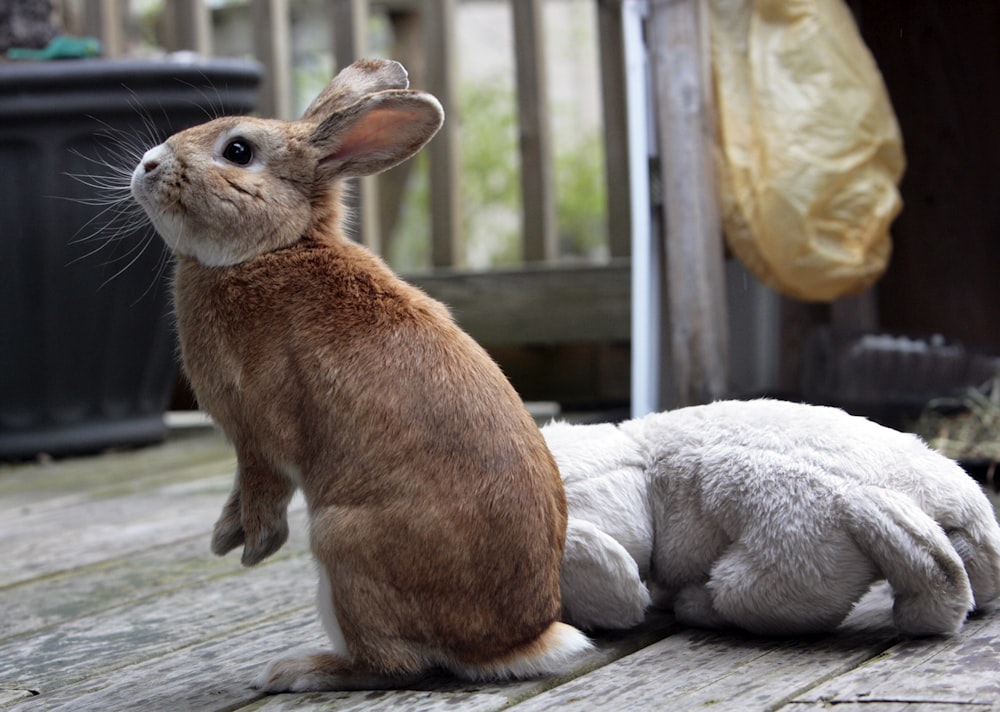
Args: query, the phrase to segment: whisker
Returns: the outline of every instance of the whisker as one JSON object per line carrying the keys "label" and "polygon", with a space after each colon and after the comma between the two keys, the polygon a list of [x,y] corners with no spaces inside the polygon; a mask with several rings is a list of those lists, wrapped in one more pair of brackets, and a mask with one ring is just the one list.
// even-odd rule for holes
{"label": "whisker", "polygon": [[[144,106],[133,96],[129,101],[129,105],[133,108],[142,123],[146,141],[142,141],[142,136],[109,123],[96,117],[90,117],[103,127],[96,132],[97,136],[105,139],[116,147],[125,151],[130,158],[137,160],[143,155],[148,148],[161,142],[159,135]],[[84,157],[93,162],[102,162],[108,167],[116,167],[116,164],[111,164],[105,159]]]}
{"label": "whisker", "polygon": [[[152,116],[148,102],[140,100],[136,92],[126,85],[122,86],[130,93],[129,104],[142,123],[144,132],[148,145],[137,153],[140,158],[146,149],[161,143],[165,137],[163,131]],[[172,120],[170,115],[158,101],[161,114],[163,118],[167,133],[172,133]]]}
{"label": "whisker", "polygon": [[[139,216],[129,212],[129,221],[122,224],[114,224],[110,222],[99,225],[94,231],[83,237],[73,239],[70,244],[80,244],[100,240],[96,245],[88,251],[71,260],[69,264],[73,264],[88,259],[101,252],[115,245],[126,243],[127,239],[144,229],[151,227],[146,221],[136,220]],[[124,258],[119,256],[112,256],[103,264],[107,265]]]}
{"label": "whisker", "polygon": [[[219,118],[225,114],[225,102],[219,89],[211,79],[202,71],[200,73],[204,83],[198,84],[178,78],[178,82],[197,92],[201,98],[201,102],[194,100],[188,100],[187,103],[201,111],[206,116],[207,120],[213,120]],[[209,94],[208,89],[213,93]]]}
{"label": "whisker", "polygon": [[[132,303],[132,307],[140,300],[148,295],[164,279],[164,275],[171,263],[171,255],[168,249],[164,249],[160,251],[153,277],[143,292],[137,300]],[[150,229],[146,232],[145,239],[149,242],[157,241],[158,237],[150,224]]]}
{"label": "whisker", "polygon": [[[154,239],[151,233],[147,232],[141,241],[132,245],[132,247],[123,255],[116,259],[116,261],[128,259],[128,262],[109,277],[104,280],[98,289],[102,289],[112,282],[131,268],[142,256],[153,242]],[[146,289],[139,298],[140,299],[148,293],[153,285],[151,283]]]}
{"label": "whisker", "polygon": [[[78,228],[69,243],[89,245],[68,264],[90,260],[104,252],[108,256],[100,263],[112,273],[97,288],[103,289],[137,264],[158,239],[146,213],[134,200],[131,191],[131,180],[134,167],[149,148],[163,141],[160,132],[147,107],[132,93],[129,103],[138,118],[138,130],[130,131],[110,124],[106,121],[92,117],[98,127],[95,133],[99,140],[95,148],[86,152],[72,149],[72,153],[79,159],[85,169],[63,174],[83,188],[78,196],[57,196],[88,209],[86,221]],[[163,249],[158,255],[151,279],[135,303],[151,294],[161,281],[170,258]]]}

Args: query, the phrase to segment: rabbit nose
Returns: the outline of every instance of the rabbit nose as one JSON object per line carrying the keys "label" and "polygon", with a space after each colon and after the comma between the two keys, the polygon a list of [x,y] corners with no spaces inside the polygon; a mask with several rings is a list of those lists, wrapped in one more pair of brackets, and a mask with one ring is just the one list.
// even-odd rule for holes
{"label": "rabbit nose", "polygon": [[141,158],[140,164],[146,174],[149,174],[157,170],[161,164],[162,159],[166,150],[162,144],[147,151]]}

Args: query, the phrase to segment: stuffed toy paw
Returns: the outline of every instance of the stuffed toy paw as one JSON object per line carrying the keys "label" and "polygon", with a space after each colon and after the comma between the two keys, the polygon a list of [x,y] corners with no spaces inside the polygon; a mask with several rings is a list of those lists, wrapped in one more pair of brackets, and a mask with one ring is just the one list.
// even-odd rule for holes
{"label": "stuffed toy paw", "polygon": [[893,619],[899,631],[910,636],[956,633],[969,612],[1000,596],[1000,531],[991,504],[978,485],[958,465],[928,448],[921,440],[835,409],[768,400],[725,401],[650,415],[616,425],[547,424],[542,430],[563,476],[569,515],[561,579],[565,619],[587,629],[629,628],[641,621],[650,602],[672,609],[681,623],[712,628],[736,626],[762,635],[833,631],[876,580],[888,580],[894,594]]}

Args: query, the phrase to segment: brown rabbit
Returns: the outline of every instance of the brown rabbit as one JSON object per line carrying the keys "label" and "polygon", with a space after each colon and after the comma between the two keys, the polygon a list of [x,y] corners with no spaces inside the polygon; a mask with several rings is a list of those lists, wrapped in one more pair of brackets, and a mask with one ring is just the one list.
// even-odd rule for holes
{"label": "brown rabbit", "polygon": [[287,538],[286,507],[297,486],[305,493],[311,521],[311,546],[320,568],[320,613],[334,650],[273,661],[253,684],[268,691],[381,687],[402,684],[437,666],[471,678],[521,677],[563,671],[591,644],[579,631],[560,622],[559,571],[566,525],[565,498],[556,464],[518,396],[486,353],[454,323],[445,307],[396,277],[381,260],[343,235],[342,178],[378,173],[412,156],[436,133],[444,117],[434,97],[408,89],[406,71],[394,61],[356,62],[338,75],[297,122],[225,117],[182,132],[146,153],[133,175],[132,191],[176,256],[175,304],[184,366],[201,405],[233,441],[239,458],[235,485],[213,532],[212,549],[219,556],[243,544],[242,563],[252,566],[278,550]]}

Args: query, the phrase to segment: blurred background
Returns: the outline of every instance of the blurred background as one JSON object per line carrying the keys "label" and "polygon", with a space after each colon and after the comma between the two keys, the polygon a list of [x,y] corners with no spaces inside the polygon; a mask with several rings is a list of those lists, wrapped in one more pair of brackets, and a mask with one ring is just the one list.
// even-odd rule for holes
{"label": "blurred background", "polygon": [[[695,225],[686,245],[702,252],[688,267],[670,227],[681,211],[671,207],[676,175],[717,214],[719,200],[712,172],[691,174],[680,149],[667,140],[671,82],[684,78],[685,57],[700,66],[691,89],[704,100],[691,109],[700,162],[714,161],[719,63],[713,60],[711,13],[740,13],[756,3],[721,2],[644,3],[608,0],[449,0],[384,2],[351,0],[60,0],[43,12],[49,29],[6,44],[43,50],[59,37],[99,39],[100,57],[60,60],[58,67],[103,61],[119,68],[114,81],[129,86],[129,62],[198,69],[207,57],[243,63],[258,83],[252,112],[294,119],[340,67],[359,57],[376,55],[401,60],[410,72],[412,86],[433,92],[447,109],[446,128],[417,159],[356,187],[354,236],[384,256],[395,269],[451,306],[459,322],[493,354],[525,399],[550,404],[550,410],[614,419],[633,411],[633,267],[647,261],[665,281],[658,303],[656,407],[672,407],[719,397],[771,395],[839,405],[898,426],[913,424],[933,402],[936,415],[962,413],[1000,399],[993,377],[1000,368],[1000,293],[994,273],[1000,263],[1000,216],[998,164],[1000,4],[985,1],[855,0],[842,4],[862,45],[857,65],[872,62],[888,96],[905,151],[905,170],[898,184],[902,207],[891,226],[891,252],[883,269],[855,293],[814,299],[777,288],[721,241],[724,218]],[[630,7],[640,24],[649,139],[648,195],[641,196],[660,250],[635,253],[626,87],[635,73],[623,33]],[[14,384],[52,378],[16,370],[47,359],[34,356],[15,361],[8,353],[3,400],[22,404],[0,419],[0,435],[70,418],[68,411],[107,414],[107,404],[58,407],[56,415],[29,414],[23,404],[54,399],[49,389],[33,390]],[[151,273],[166,276],[160,255],[128,269],[140,275],[135,287],[112,279],[115,303],[150,303],[163,315],[168,308],[148,293]],[[46,59],[4,60],[0,115],[42,120],[13,110],[30,90],[16,74]],[[38,290],[6,288],[4,310],[30,302],[29,316],[5,323],[1,338],[9,345],[44,310]],[[53,269],[89,270],[100,288],[108,276],[107,256],[99,251],[88,269],[93,243],[67,248]],[[209,116],[244,79],[224,73],[198,85]],[[25,259],[8,244],[0,254],[0,277],[9,276]],[[153,117],[170,114],[169,101],[152,97],[131,112]],[[693,32],[660,30],[670,12],[687,12]],[[173,409],[194,407],[180,380],[166,404]],[[0,27],[17,28],[17,2],[3,0]],[[693,281],[690,304],[670,281]],[[980,429],[995,436],[1000,420],[993,413]],[[145,132],[167,134],[178,122],[165,121]],[[929,436],[956,429],[935,420]],[[0,146],[23,145],[5,134]],[[807,137],[786,134],[791,147]],[[52,326],[47,348],[61,338]]]}

